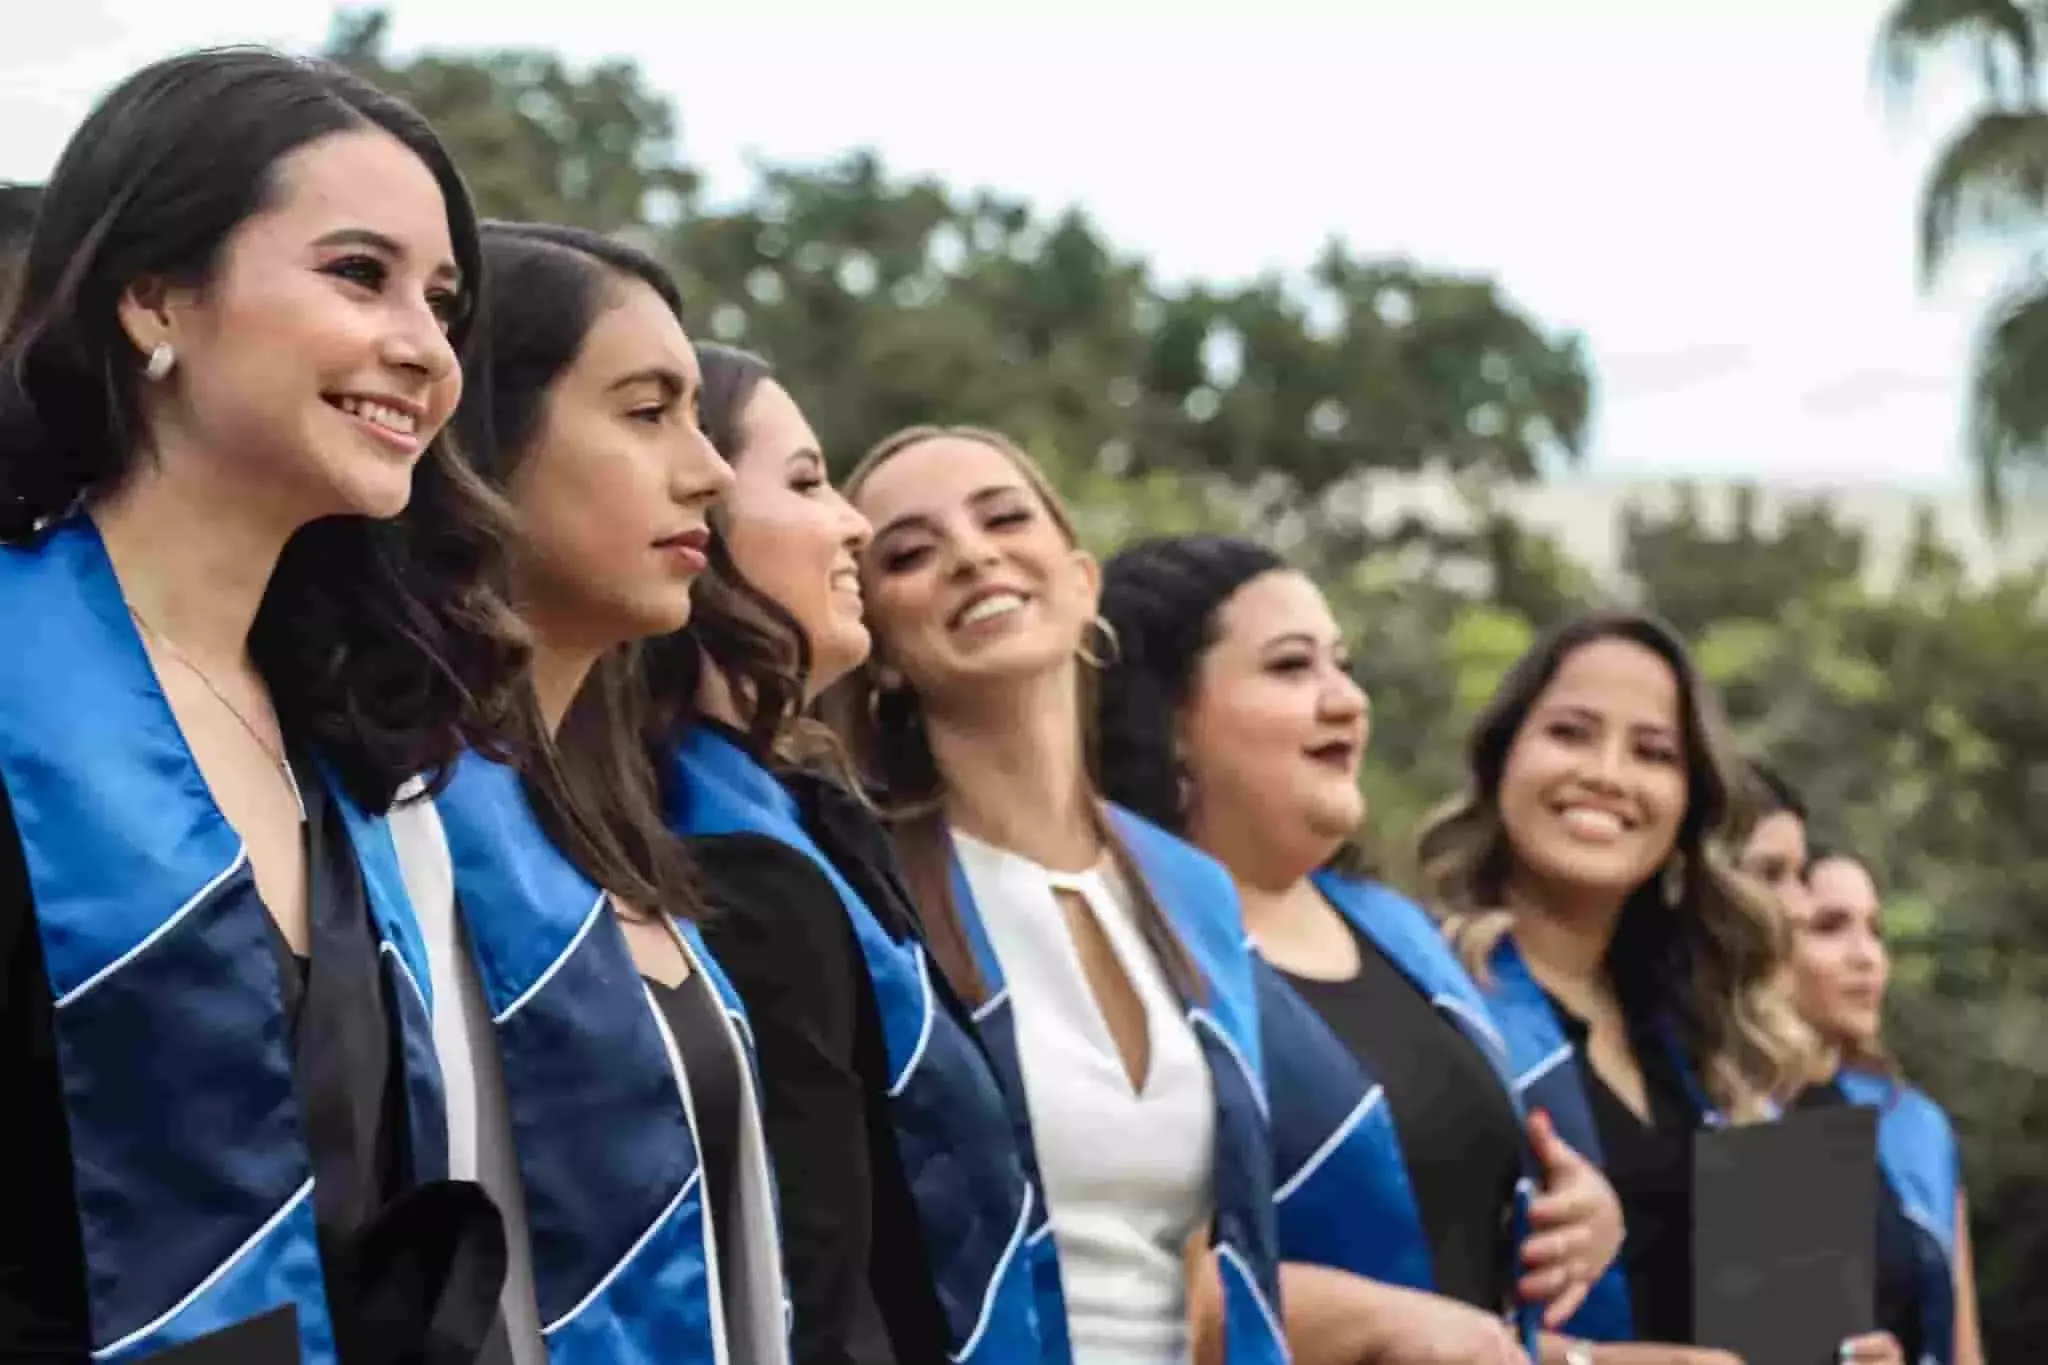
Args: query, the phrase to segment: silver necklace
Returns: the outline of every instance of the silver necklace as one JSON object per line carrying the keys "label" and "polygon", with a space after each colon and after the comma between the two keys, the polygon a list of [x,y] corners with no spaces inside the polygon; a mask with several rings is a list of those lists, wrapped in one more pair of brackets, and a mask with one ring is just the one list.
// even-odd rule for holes
{"label": "silver necklace", "polygon": [[279,748],[272,745],[235,704],[170,638],[147,622],[131,604],[128,608],[130,615],[144,632],[158,641],[172,658],[195,677],[230,714],[258,747],[274,764],[290,790],[302,825],[308,818],[301,791],[291,765]]}

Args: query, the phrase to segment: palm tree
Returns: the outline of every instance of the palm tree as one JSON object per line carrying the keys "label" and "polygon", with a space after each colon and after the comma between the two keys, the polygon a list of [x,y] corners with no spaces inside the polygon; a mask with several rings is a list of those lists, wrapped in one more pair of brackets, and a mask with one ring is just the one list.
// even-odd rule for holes
{"label": "palm tree", "polygon": [[[2040,100],[2041,60],[2048,46],[2048,0],[1898,0],[1877,36],[1881,77],[1894,95],[1906,95],[1926,58],[1961,47],[1977,57],[1981,100],[1967,124],[1943,147],[1923,187],[1918,224],[1919,264],[1923,285],[1932,285],[1966,241],[2007,236],[2048,225],[2048,109]],[[1987,518],[1995,531],[2001,526],[2008,488],[2016,479],[2048,473],[2048,264],[2031,255],[2014,273],[1983,325],[1976,344],[1969,400],[1970,452]]]}

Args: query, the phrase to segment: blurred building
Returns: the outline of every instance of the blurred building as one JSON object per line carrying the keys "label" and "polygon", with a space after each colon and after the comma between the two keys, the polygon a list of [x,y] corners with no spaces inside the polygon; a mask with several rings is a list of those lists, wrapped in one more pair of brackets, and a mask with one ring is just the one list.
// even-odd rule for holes
{"label": "blurred building", "polygon": [[[1609,581],[1621,578],[1626,514],[1632,507],[1654,518],[1674,514],[1689,500],[1707,530],[1729,531],[1741,523],[1746,502],[1755,527],[1766,533],[1788,514],[1825,501],[1839,525],[1863,537],[1867,572],[1875,587],[1893,583],[1923,525],[1961,561],[1967,573],[1980,583],[2003,572],[2029,569],[2048,557],[2048,499],[2014,499],[2002,539],[1990,536],[1974,493],[1966,486],[1945,492],[1875,486],[1796,486],[1738,481],[1571,474],[1499,492],[1496,505],[1529,527],[1557,537],[1588,570]],[[1462,490],[1447,477],[1381,475],[1372,478],[1363,493],[1365,520],[1375,530],[1391,529],[1410,516],[1447,529],[1473,525],[1476,513]]]}

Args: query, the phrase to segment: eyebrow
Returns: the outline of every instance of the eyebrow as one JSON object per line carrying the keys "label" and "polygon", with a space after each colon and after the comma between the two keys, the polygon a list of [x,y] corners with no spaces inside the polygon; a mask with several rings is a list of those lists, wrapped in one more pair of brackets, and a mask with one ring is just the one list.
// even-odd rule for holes
{"label": "eyebrow", "polygon": [[[1554,713],[1561,713],[1577,718],[1604,724],[1610,720],[1607,714],[1583,703],[1573,702],[1552,702],[1546,709]],[[1660,735],[1676,737],[1680,732],[1680,727],[1674,724],[1650,721],[1629,722],[1625,728],[1636,731],[1649,731]]]}
{"label": "eyebrow", "polygon": [[822,468],[826,465],[821,451],[811,447],[802,447],[790,454],[785,463],[787,467],[799,464],[816,465]]}
{"label": "eyebrow", "polygon": [[[875,533],[873,541],[879,541],[901,530],[917,527],[937,531],[937,522],[925,513],[907,513],[892,520]],[[971,507],[978,507],[1008,495],[1018,494],[1025,491],[1021,484],[1010,483],[985,487],[969,495],[965,502]]]}
{"label": "eyebrow", "polygon": [[[315,246],[324,248],[346,246],[367,247],[394,258],[403,259],[409,254],[397,239],[372,229],[350,226],[332,231],[316,239]],[[434,278],[461,287],[461,277],[458,268],[451,262],[443,260],[432,272]]]}
{"label": "eyebrow", "polygon": [[[1315,636],[1305,631],[1291,631],[1272,636],[1261,644],[1261,653],[1283,646],[1292,645],[1305,645],[1311,648],[1317,648],[1321,643]],[[1341,640],[1338,644],[1341,648]]]}
{"label": "eyebrow", "polygon": [[685,377],[678,371],[664,366],[653,366],[634,371],[620,377],[607,386],[607,392],[613,392],[642,384],[654,384],[660,388],[665,399],[672,401],[682,396],[689,388]]}

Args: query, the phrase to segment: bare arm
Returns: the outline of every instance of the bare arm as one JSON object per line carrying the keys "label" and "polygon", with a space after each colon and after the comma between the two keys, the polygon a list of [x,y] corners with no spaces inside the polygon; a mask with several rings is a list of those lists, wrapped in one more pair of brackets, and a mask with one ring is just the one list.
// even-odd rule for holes
{"label": "bare arm", "polygon": [[1985,1365],[1981,1336],[1974,1271],[1974,1258],[1970,1235],[1966,1197],[1959,1191],[1956,1210],[1955,1305],[1955,1365]]}
{"label": "bare arm", "polygon": [[[1592,1355],[1594,1365],[1744,1365],[1739,1358],[1722,1350],[1664,1343],[1603,1343],[1595,1346]],[[1546,1335],[1540,1340],[1541,1365],[1563,1365],[1566,1339]]]}
{"label": "bare arm", "polygon": [[[1398,1288],[1330,1267],[1289,1261],[1280,1270],[1285,1332],[1295,1365],[1524,1365],[1525,1359],[1507,1326],[1495,1317],[1440,1296]],[[1224,1345],[1224,1306],[1215,1255],[1203,1244],[1191,1243],[1188,1250],[1190,1328],[1193,1365],[1221,1365]]]}

